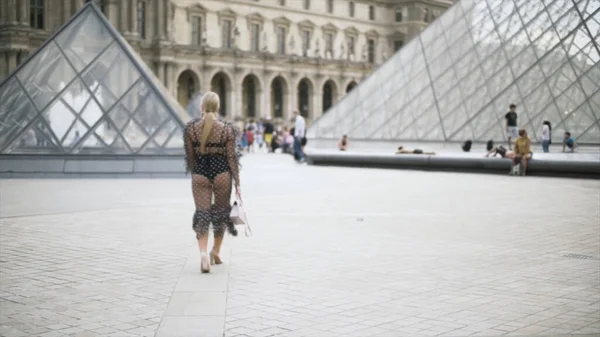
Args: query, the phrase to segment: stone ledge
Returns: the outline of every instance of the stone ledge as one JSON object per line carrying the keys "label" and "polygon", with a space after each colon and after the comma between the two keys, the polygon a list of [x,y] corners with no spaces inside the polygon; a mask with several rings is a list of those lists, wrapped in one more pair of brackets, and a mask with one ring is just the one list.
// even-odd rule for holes
{"label": "stone ledge", "polygon": [[[485,173],[507,174],[512,164],[509,159],[477,157],[461,157],[441,154],[431,155],[420,155],[404,154],[400,155],[388,154],[350,153],[342,153],[327,151],[312,151],[307,154],[307,160],[310,165],[320,165],[399,169],[411,169],[441,171]],[[545,159],[536,159],[535,154],[528,167],[528,175],[541,176],[552,176],[586,178],[600,179],[600,161],[576,160],[572,161]]]}

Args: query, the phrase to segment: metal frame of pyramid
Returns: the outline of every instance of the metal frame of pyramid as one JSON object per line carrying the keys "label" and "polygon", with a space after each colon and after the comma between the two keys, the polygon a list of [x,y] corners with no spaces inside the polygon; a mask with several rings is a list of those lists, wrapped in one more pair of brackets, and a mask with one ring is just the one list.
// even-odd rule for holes
{"label": "metal frame of pyramid", "polygon": [[163,155],[183,153],[182,130],[189,117],[135,52],[104,16],[94,3],[86,4],[6,78],[0,84],[0,153],[4,154],[123,155]]}
{"label": "metal frame of pyramid", "polygon": [[354,140],[460,142],[469,139],[478,142],[505,140],[504,117],[510,103],[518,104],[519,126],[528,129],[532,141],[538,142],[543,120],[551,120],[553,127],[552,140],[560,142],[564,131],[570,131],[579,143],[600,145],[600,0],[460,0],[376,70],[341,100],[310,126],[307,136],[314,139],[337,139],[344,133]]}

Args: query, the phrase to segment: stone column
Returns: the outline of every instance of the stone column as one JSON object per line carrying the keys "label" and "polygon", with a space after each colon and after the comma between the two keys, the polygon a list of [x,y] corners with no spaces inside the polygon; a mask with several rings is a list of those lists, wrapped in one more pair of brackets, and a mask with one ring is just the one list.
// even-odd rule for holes
{"label": "stone column", "polygon": [[175,66],[175,64],[171,62],[166,63],[165,72],[165,79],[166,83],[165,86],[172,95],[174,95],[174,87],[173,82],[174,84],[173,73],[173,69]]}
{"label": "stone column", "polygon": [[161,61],[158,61],[157,63],[156,74],[159,80],[165,85],[165,75],[164,77],[165,71],[165,63]]}
{"label": "stone column", "polygon": [[105,14],[105,15],[109,20],[114,27],[118,30],[120,29],[120,19],[119,10],[120,4],[117,2],[112,1],[108,0],[104,0],[105,2],[104,8]]}
{"label": "stone column", "polygon": [[172,11],[171,1],[166,1],[164,0],[162,1],[163,5],[163,13],[164,17],[163,32],[163,38],[167,40],[171,39],[170,38],[170,27],[171,23]]}
{"label": "stone column", "polygon": [[14,24],[18,22],[17,15],[17,9],[16,4],[17,4],[16,0],[2,0],[2,8],[1,6],[2,12],[2,19],[6,24],[10,25]]}
{"label": "stone column", "polygon": [[310,112],[309,117],[311,120],[315,120],[315,119],[323,114],[323,94],[322,87],[320,88],[316,88],[315,92],[317,93],[313,96],[312,108]]}
{"label": "stone column", "polygon": [[272,95],[271,87],[270,83],[265,82],[263,83],[264,87],[262,91],[262,98],[263,104],[261,104],[262,112],[261,114],[263,117],[270,116],[273,118],[271,103]]}
{"label": "stone column", "polygon": [[[29,8],[29,1],[26,1],[18,0],[17,3],[20,7],[20,18],[17,18],[21,25],[25,25],[28,26],[30,25]],[[49,22],[46,22],[50,20],[48,20],[49,16],[46,10],[44,12],[44,23],[45,27],[49,27]],[[46,1],[45,6],[46,4],[45,9],[48,8],[47,3]]]}
{"label": "stone column", "polygon": [[118,28],[121,32],[122,34],[126,35],[130,32],[130,28],[128,20],[129,18],[128,14],[129,12],[129,1],[120,1],[117,6],[118,6],[119,23]]}
{"label": "stone column", "polygon": [[2,79],[4,78],[8,75],[9,71],[7,60],[6,56],[5,56],[7,52],[0,52],[0,79]]}
{"label": "stone column", "polygon": [[70,18],[72,10],[71,8],[71,4],[72,4],[71,0],[62,0],[62,13],[61,19],[62,23],[64,23]]}
{"label": "stone column", "polygon": [[153,13],[153,18],[155,23],[154,26],[154,39],[163,40],[165,35],[163,33],[164,29],[164,18],[165,12],[164,14],[162,3],[164,2],[161,0],[154,0]]}
{"label": "stone column", "polygon": [[235,74],[231,80],[232,82],[231,102],[229,106],[230,114],[232,120],[239,116],[243,116],[242,109],[243,109],[242,94],[241,89],[242,91],[242,86],[240,85],[238,80]]}
{"label": "stone column", "polygon": [[130,28],[129,30],[133,36],[139,36],[138,19],[138,4],[137,0],[129,0],[129,20]]}
{"label": "stone column", "polygon": [[16,69],[17,65],[17,53],[19,53],[15,50],[9,50],[8,53],[8,73],[9,73]]}

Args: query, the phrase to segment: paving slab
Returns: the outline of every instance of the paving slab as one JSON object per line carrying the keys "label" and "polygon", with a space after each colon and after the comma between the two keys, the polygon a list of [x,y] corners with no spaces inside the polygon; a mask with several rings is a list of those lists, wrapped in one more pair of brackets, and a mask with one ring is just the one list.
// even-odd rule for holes
{"label": "paving slab", "polygon": [[191,226],[193,210],[189,181],[180,179],[32,180],[0,180],[0,336],[398,336],[500,336],[549,335],[599,336],[600,325],[600,181],[533,177],[522,178],[448,173],[320,167],[294,164],[289,156],[258,154],[244,156],[243,183],[245,205],[253,226],[253,238],[227,236],[222,253],[225,264],[214,267],[209,275],[199,273],[200,262]]}

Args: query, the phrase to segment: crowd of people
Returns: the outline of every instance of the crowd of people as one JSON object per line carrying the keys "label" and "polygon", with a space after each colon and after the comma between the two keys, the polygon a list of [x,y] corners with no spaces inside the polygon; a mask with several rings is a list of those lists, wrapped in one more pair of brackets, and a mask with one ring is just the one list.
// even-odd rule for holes
{"label": "crowd of people", "polygon": [[[294,155],[295,161],[304,162],[306,157],[304,151],[307,141],[305,134],[306,128],[304,118],[295,110],[294,115],[294,126],[290,129],[286,125],[276,130],[269,117],[257,120],[251,120],[247,123],[239,146],[248,152],[253,152],[257,149],[273,153],[277,151]],[[505,129],[508,142],[508,150],[502,146],[494,146],[493,140],[488,141],[486,157],[499,157],[511,159],[513,164],[511,172],[515,174],[526,175],[528,162],[533,156],[531,141],[527,130],[518,126],[518,116],[515,104],[510,104],[509,110],[505,115]],[[541,126],[539,139],[542,146],[542,151],[546,153],[550,151],[550,146],[552,142],[552,126],[550,121],[544,120]],[[578,148],[576,141],[567,130],[564,134],[562,142],[564,152],[568,151],[573,152]],[[403,146],[399,146],[395,154],[416,154],[435,155],[435,152],[418,149],[409,149]],[[348,151],[350,147],[349,135],[343,135],[336,146],[341,151]],[[463,151],[470,152],[472,145],[472,140],[467,140],[462,146]]]}
{"label": "crowd of people", "polygon": [[245,125],[244,130],[238,145],[242,150],[249,153],[257,151],[272,153],[280,152],[293,155],[296,161],[300,162],[304,162],[306,157],[304,150],[307,143],[306,132],[306,126],[304,118],[296,110],[294,113],[294,125],[291,129],[287,126],[283,126],[276,128],[269,117],[256,120],[252,119]]}

